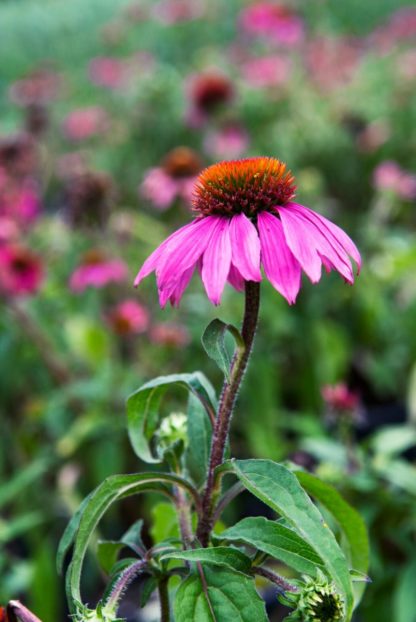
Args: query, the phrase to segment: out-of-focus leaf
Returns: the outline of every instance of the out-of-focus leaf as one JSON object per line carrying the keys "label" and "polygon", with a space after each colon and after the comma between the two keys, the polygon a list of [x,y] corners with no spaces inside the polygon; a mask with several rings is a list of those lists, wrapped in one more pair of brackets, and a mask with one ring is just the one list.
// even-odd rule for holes
{"label": "out-of-focus leaf", "polygon": [[152,515],[152,521],[150,529],[150,533],[155,544],[172,537],[179,537],[179,530],[176,510],[173,505],[162,501],[153,506],[151,511]]}
{"label": "out-of-focus leaf", "polygon": [[396,590],[394,596],[393,604],[394,612],[394,622],[416,622],[415,596],[416,576],[416,561],[414,558],[403,570],[398,577]]}
{"label": "out-of-focus leaf", "polygon": [[174,606],[175,622],[221,622],[229,619],[235,622],[267,622],[267,618],[264,603],[257,593],[254,584],[254,580],[240,573],[216,566],[202,565],[203,579],[196,569],[191,574],[179,587],[176,593]]}
{"label": "out-of-focus leaf", "polygon": [[378,453],[387,456],[394,456],[400,454],[415,445],[416,445],[416,427],[408,425],[387,426],[376,432],[371,441],[371,447],[376,454]]}
{"label": "out-of-focus leaf", "polygon": [[0,485],[0,507],[11,501],[19,495],[27,487],[31,485],[45,473],[51,464],[51,460],[42,458],[31,463],[25,468],[21,470],[7,482]]}
{"label": "out-of-focus leaf", "polygon": [[263,517],[250,517],[244,519],[221,533],[216,539],[220,541],[239,542],[253,547],[285,563],[299,572],[315,576],[317,566],[323,568],[323,561],[311,546],[293,530]]}

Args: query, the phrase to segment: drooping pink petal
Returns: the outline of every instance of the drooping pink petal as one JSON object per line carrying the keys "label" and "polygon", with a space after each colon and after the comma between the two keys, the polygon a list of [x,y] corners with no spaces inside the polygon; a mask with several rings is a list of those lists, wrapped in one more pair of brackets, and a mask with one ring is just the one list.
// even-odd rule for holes
{"label": "drooping pink petal", "polygon": [[337,270],[344,278],[351,285],[354,281],[353,269],[348,255],[344,249],[339,243],[325,227],[320,227],[309,219],[306,212],[304,212],[298,204],[288,204],[283,208],[279,208],[279,214],[282,209],[290,212],[297,221],[299,226],[302,225],[302,231],[304,235],[306,226],[314,240],[315,248],[321,260],[325,258],[329,261],[333,268]]}
{"label": "drooping pink petal", "polygon": [[238,270],[242,277],[246,280],[259,282],[262,278],[260,270],[260,241],[256,229],[249,219],[243,213],[233,216],[230,225],[230,238],[232,250],[232,263]]}
{"label": "drooping pink petal", "polygon": [[312,283],[318,283],[321,277],[321,268],[322,264],[321,259],[316,249],[320,236],[303,220],[299,216],[296,212],[290,210],[285,207],[276,206],[283,226],[283,230],[287,245]]}
{"label": "drooping pink petal", "polygon": [[168,299],[173,307],[178,307],[183,294],[190,281],[192,278],[195,268],[195,264],[189,268],[182,274],[181,278],[177,284],[176,287]]}
{"label": "drooping pink petal", "polygon": [[159,291],[165,290],[170,293],[166,296],[169,298],[185,271],[196,263],[204,252],[220,218],[218,217],[209,216],[209,217],[194,221],[190,227],[185,230],[185,226],[181,230],[181,235],[169,238],[167,243],[163,248],[163,252],[157,264],[156,269],[157,283]]}
{"label": "drooping pink petal", "polygon": [[157,247],[145,261],[134,281],[134,286],[137,287],[144,278],[157,268],[159,261],[163,256],[163,253],[168,244],[172,241],[178,239],[182,239],[182,237],[187,231],[187,230],[193,226],[195,221],[194,221],[182,227],[172,234]]}
{"label": "drooping pink petal", "polygon": [[296,300],[297,295],[299,291],[301,282],[301,268],[299,263],[292,253],[286,241],[281,221],[277,217],[267,212],[261,212],[258,216],[258,227],[260,236],[262,261],[266,275],[268,279],[279,293],[285,297],[289,304],[293,304]]}
{"label": "drooping pink petal", "polygon": [[326,230],[326,237],[334,243],[334,239],[354,261],[357,265],[358,270],[357,271],[359,275],[361,267],[361,256],[356,246],[349,236],[339,227],[329,220],[321,215],[306,207],[295,203],[288,203],[287,206],[292,206],[302,212],[306,217],[317,225],[322,230]]}
{"label": "drooping pink petal", "polygon": [[245,279],[244,281],[244,279],[236,267],[232,264],[231,263],[230,270],[228,276],[228,281],[233,288],[240,292],[244,290]]}
{"label": "drooping pink petal", "polygon": [[223,290],[229,274],[232,254],[229,230],[229,218],[219,217],[218,221],[214,232],[203,255],[202,274],[202,278],[208,297],[214,305],[219,305]]}

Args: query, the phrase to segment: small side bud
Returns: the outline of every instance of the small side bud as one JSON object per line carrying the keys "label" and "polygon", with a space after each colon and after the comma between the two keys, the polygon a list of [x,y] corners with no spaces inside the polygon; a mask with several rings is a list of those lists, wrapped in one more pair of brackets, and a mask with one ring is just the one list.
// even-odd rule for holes
{"label": "small side bud", "polygon": [[163,419],[157,433],[157,440],[158,446],[162,452],[178,442],[182,442],[185,447],[187,443],[187,419],[186,415],[180,412],[174,412]]}
{"label": "small side bud", "polygon": [[339,622],[343,620],[344,616],[344,603],[342,597],[337,591],[335,585],[327,580],[328,579],[320,572],[316,579],[306,576],[304,584],[299,586],[299,592],[292,594],[285,593],[285,604],[295,608],[293,612],[286,618],[286,622]]}

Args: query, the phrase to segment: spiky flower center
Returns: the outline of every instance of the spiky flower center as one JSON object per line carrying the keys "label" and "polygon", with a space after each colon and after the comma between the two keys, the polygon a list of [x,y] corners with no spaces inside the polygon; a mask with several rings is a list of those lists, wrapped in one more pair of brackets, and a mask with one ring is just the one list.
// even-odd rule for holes
{"label": "spiky flower center", "polygon": [[245,159],[218,163],[211,166],[202,171],[197,180],[194,192],[193,201],[194,210],[199,214],[204,216],[213,215],[231,216],[235,214],[243,213],[253,219],[260,211],[270,211],[277,205],[283,205],[293,197],[295,193],[294,177],[283,162],[275,158],[267,157],[256,157]]}

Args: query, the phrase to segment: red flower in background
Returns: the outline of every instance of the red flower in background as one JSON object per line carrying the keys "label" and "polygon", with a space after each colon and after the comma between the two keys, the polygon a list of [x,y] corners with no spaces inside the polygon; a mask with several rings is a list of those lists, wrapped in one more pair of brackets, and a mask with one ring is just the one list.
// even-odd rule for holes
{"label": "red flower in background", "polygon": [[147,309],[142,305],[133,299],[128,299],[119,303],[108,315],[108,321],[114,332],[122,336],[144,333],[148,328],[150,320],[150,315]]}
{"label": "red flower in background", "polygon": [[288,46],[299,44],[303,40],[304,34],[304,27],[303,20],[289,7],[281,3],[271,2],[266,0],[257,2],[248,6],[241,11],[239,21],[242,29],[248,34],[258,36],[262,36],[273,42]]}
{"label": "red flower in background", "polygon": [[11,296],[16,296],[33,295],[38,291],[44,276],[44,269],[41,259],[34,253],[30,250],[24,247],[16,245],[5,245],[0,248],[0,293]]}
{"label": "red flower in background", "polygon": [[98,288],[102,288],[111,283],[118,283],[124,281],[128,275],[128,269],[126,263],[120,259],[107,259],[105,255],[99,250],[93,249],[84,255],[82,262],[74,271],[70,278],[69,285],[71,290],[76,293],[80,293],[89,287]]}
{"label": "red flower in background", "polygon": [[104,133],[109,128],[109,122],[107,114],[104,109],[99,106],[90,106],[92,107],[80,108],[75,110],[68,114],[63,123],[63,129],[64,133],[68,139],[75,142],[85,140],[97,135]]}

